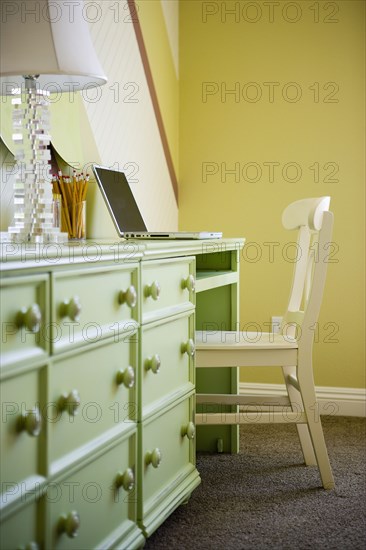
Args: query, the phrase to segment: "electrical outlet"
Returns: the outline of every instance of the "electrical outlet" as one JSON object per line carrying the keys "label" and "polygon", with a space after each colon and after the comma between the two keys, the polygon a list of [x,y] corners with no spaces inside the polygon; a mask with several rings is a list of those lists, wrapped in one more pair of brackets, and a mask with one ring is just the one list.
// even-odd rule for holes
{"label": "electrical outlet", "polygon": [[283,317],[281,316],[272,316],[271,321],[271,329],[272,333],[279,333],[280,331],[281,324],[283,320]]}

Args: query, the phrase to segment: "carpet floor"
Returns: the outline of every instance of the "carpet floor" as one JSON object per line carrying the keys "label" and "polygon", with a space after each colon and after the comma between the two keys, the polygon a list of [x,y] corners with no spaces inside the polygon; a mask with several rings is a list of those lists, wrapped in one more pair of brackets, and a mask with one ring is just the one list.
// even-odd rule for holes
{"label": "carpet floor", "polygon": [[295,425],[249,425],[240,427],[240,453],[235,455],[197,453],[197,467],[203,483],[193,492],[188,504],[179,507],[146,542],[144,550],[176,550],[305,549],[316,549],[365,550],[366,543],[366,420],[362,418],[338,417],[326,417],[322,419],[325,437],[336,483],[336,489],[327,491],[322,488],[317,467],[304,467]]}

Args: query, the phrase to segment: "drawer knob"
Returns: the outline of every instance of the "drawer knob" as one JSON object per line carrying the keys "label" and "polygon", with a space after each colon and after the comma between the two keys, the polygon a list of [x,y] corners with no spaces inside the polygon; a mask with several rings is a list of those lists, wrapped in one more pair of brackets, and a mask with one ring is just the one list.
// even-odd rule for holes
{"label": "drawer knob", "polygon": [[38,304],[32,304],[28,309],[22,308],[17,314],[16,318],[16,322],[19,327],[25,326],[28,330],[34,333],[38,333],[40,329],[40,325],[42,318],[42,314],[40,308]]}
{"label": "drawer knob", "polygon": [[146,462],[147,465],[151,464],[154,468],[158,468],[160,465],[162,461],[162,456],[161,452],[159,448],[156,448],[152,451],[147,453],[145,458]]}
{"label": "drawer knob", "polygon": [[34,407],[34,408],[22,414],[19,419],[18,426],[18,431],[25,431],[31,436],[36,437],[40,434],[42,426],[42,418],[38,407]]}
{"label": "drawer knob", "polygon": [[135,288],[132,284],[126,291],[120,291],[118,297],[118,301],[120,305],[127,304],[127,306],[131,308],[131,309],[135,307],[137,303],[137,293]]}
{"label": "drawer knob", "polygon": [[75,296],[68,301],[65,301],[61,304],[60,309],[60,317],[69,317],[73,321],[79,321],[80,316],[82,309],[80,300],[78,296]]}
{"label": "drawer knob", "polygon": [[116,479],[116,487],[118,488],[122,487],[126,492],[129,492],[133,490],[135,482],[134,477],[134,473],[132,469],[131,468],[127,468],[122,474],[122,472],[118,472]]}
{"label": "drawer knob", "polygon": [[195,290],[195,278],[191,273],[187,278],[182,280],[182,288],[194,292]]}
{"label": "drawer knob", "polygon": [[195,436],[195,426],[193,422],[189,422],[187,425],[182,427],[181,432],[182,437],[186,436],[189,440],[193,440]]}
{"label": "drawer knob", "polygon": [[135,382],[135,373],[133,367],[129,366],[124,369],[119,369],[116,376],[116,381],[118,385],[119,385],[123,384],[128,389],[133,387]]}
{"label": "drawer knob", "polygon": [[67,411],[70,416],[75,416],[78,414],[81,401],[80,395],[79,395],[78,391],[74,389],[68,394],[65,393],[60,396],[58,403],[58,407],[60,411]]}
{"label": "drawer knob", "polygon": [[182,353],[186,353],[190,356],[193,357],[195,353],[195,345],[193,339],[190,338],[189,340],[181,345],[181,351]]}
{"label": "drawer knob", "polygon": [[65,514],[60,517],[58,525],[58,529],[60,533],[64,533],[70,538],[74,538],[78,535],[78,531],[80,527],[80,517],[77,511],[72,511],[67,515]]}
{"label": "drawer knob", "polygon": [[152,357],[148,357],[145,362],[145,368],[146,370],[150,370],[155,374],[159,373],[161,365],[161,360],[159,355],[155,353]]}
{"label": "drawer knob", "polygon": [[161,293],[161,289],[160,285],[158,281],[154,281],[151,285],[146,285],[144,291],[145,296],[147,297],[151,297],[155,301],[159,299]]}

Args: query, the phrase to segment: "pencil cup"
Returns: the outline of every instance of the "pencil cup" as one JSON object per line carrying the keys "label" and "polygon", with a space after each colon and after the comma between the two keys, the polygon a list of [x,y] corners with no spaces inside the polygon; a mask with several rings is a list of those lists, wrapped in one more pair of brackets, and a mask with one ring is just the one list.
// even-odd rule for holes
{"label": "pencil cup", "polygon": [[82,240],[86,239],[86,198],[89,179],[89,174],[77,174],[75,170],[72,177],[63,174],[59,170],[58,175],[54,174],[52,180],[53,193],[61,198],[61,226],[62,232],[67,232],[70,240]]}
{"label": "pencil cup", "polygon": [[74,239],[81,240],[86,238],[86,200],[81,202],[72,202],[69,207],[69,216],[70,226],[69,235],[69,239]]}

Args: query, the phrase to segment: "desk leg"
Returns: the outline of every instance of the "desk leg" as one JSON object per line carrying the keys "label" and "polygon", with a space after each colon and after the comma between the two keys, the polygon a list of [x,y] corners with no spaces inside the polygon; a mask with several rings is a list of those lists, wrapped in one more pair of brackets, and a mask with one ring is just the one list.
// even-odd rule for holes
{"label": "desk leg", "polygon": [[[236,330],[238,321],[238,284],[228,285],[198,293],[196,299],[196,330]],[[239,451],[239,426],[209,426],[199,425],[197,429],[196,451],[215,452],[228,452],[235,453]],[[239,377],[237,367],[230,368],[196,369],[196,393],[238,393]],[[209,403],[197,406],[197,412],[235,412],[238,407],[215,405]]]}

